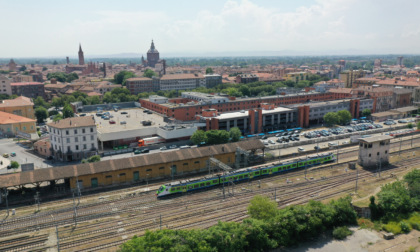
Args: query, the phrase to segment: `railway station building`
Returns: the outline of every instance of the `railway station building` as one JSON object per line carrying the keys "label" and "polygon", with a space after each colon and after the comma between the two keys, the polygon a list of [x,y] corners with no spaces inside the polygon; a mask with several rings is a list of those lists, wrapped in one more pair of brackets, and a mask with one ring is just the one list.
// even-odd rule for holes
{"label": "railway station building", "polygon": [[[79,188],[86,189],[141,183],[152,180],[176,177],[210,170],[208,159],[214,158],[230,166],[234,165],[236,161],[236,157],[241,158],[237,153],[237,147],[248,152],[254,153],[258,150],[263,150],[264,146],[260,140],[254,139],[253,140],[217,145],[148,154],[119,159],[102,161],[98,162],[39,169],[17,173],[2,175],[0,182],[0,188],[24,187],[26,185],[39,186],[43,183],[52,187],[60,187],[64,190]],[[58,184],[60,181],[65,183]]]}
{"label": "railway station building", "polygon": [[386,135],[376,136],[358,139],[360,140],[359,145],[359,149],[358,162],[362,167],[367,168],[375,167],[379,168],[383,165],[389,163],[389,158],[390,140],[392,137]]}

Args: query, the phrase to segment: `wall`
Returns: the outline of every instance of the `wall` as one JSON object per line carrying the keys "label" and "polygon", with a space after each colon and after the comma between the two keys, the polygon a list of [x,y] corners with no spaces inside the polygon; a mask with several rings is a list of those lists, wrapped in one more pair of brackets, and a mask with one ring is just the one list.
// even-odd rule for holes
{"label": "wall", "polygon": [[34,113],[34,110],[32,105],[28,105],[26,106],[22,106],[4,107],[0,107],[0,111],[17,115],[25,117],[36,120]]}
{"label": "wall", "polygon": [[[145,166],[129,168],[116,171],[101,173],[90,175],[78,176],[78,181],[82,180],[83,188],[91,188],[91,178],[97,178],[99,187],[102,186],[125,183],[134,183],[134,172],[139,172],[139,182],[144,182],[166,177],[167,178],[171,178],[171,166],[175,165],[177,166],[175,177],[182,174],[193,173],[208,170],[207,161],[209,157],[204,158],[199,158],[187,160],[181,160],[177,162],[167,163]],[[216,155],[215,158],[230,166],[234,165],[235,159],[235,153],[226,153],[224,154]],[[76,188],[76,178],[70,178],[70,188]],[[125,173],[125,175],[120,175]]]}

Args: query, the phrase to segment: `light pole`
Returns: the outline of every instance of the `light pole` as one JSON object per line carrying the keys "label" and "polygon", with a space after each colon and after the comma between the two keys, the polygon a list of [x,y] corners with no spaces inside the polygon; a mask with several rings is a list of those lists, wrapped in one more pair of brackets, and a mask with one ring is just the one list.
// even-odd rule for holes
{"label": "light pole", "polygon": [[146,174],[146,177],[147,187],[148,189],[148,178],[149,174]]}

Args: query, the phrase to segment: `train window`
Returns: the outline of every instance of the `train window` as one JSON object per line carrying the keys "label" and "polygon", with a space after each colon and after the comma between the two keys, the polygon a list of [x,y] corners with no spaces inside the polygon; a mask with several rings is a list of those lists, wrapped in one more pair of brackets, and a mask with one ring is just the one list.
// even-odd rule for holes
{"label": "train window", "polygon": [[196,184],[195,183],[194,188],[198,188],[199,186],[199,184]]}
{"label": "train window", "polygon": [[175,191],[175,188],[171,188],[171,192]]}
{"label": "train window", "polygon": [[185,186],[181,188],[185,190],[187,188]]}
{"label": "train window", "polygon": [[248,174],[244,174],[244,178],[248,177]]}
{"label": "train window", "polygon": [[217,183],[218,181],[217,180],[213,180],[213,183]]}
{"label": "train window", "polygon": [[210,182],[206,182],[206,186],[209,186],[210,184]]}
{"label": "train window", "polygon": [[204,185],[204,183],[202,183],[201,182],[200,187],[203,187]]}
{"label": "train window", "polygon": [[192,184],[191,186],[188,186],[188,189],[193,189],[193,188]]}
{"label": "train window", "polygon": [[184,166],[187,166],[189,164],[187,163],[183,163]]}
{"label": "train window", "polygon": [[239,179],[242,179],[243,177],[244,176],[239,176]]}
{"label": "train window", "polygon": [[255,172],[255,175],[259,175],[260,172],[258,171],[259,172]]}
{"label": "train window", "polygon": [[200,163],[200,161],[196,161],[193,163],[198,164]]}
{"label": "train window", "polygon": [[107,175],[106,178],[112,178],[112,175]]}

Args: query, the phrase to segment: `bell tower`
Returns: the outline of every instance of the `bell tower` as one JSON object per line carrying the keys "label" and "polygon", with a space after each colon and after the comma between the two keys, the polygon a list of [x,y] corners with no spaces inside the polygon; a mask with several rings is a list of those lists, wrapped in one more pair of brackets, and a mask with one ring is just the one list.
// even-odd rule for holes
{"label": "bell tower", "polygon": [[79,65],[83,65],[85,64],[84,61],[84,54],[81,47],[81,45],[79,42],[79,50],[78,54],[79,60]]}

